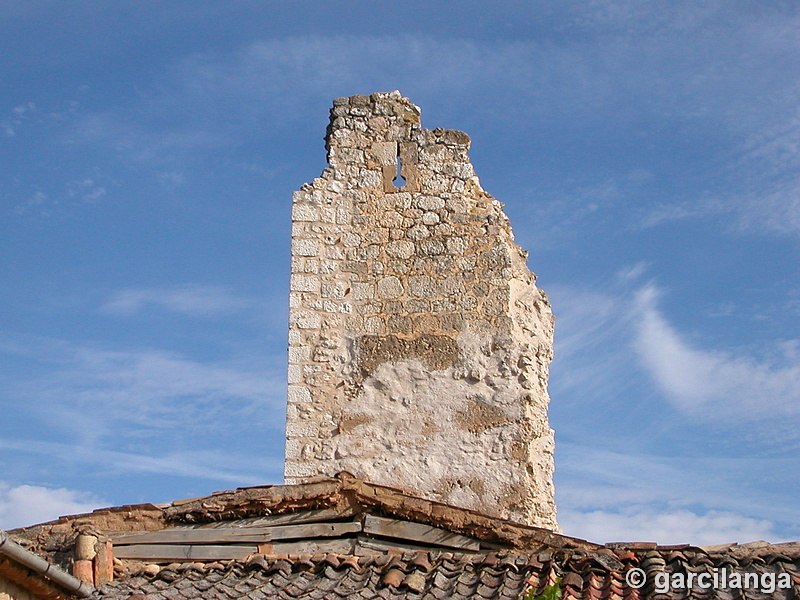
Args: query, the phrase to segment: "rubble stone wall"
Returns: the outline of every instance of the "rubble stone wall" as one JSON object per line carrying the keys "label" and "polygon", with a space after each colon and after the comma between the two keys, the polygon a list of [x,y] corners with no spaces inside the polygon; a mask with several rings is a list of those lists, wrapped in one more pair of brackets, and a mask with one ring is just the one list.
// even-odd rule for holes
{"label": "rubble stone wall", "polygon": [[293,195],[293,209],[285,479],[289,485],[345,471],[375,483],[398,487],[428,498],[537,526],[557,529],[552,479],[554,440],[547,418],[547,381],[552,352],[553,318],[546,295],[535,286],[535,277],[526,266],[527,253],[514,243],[511,228],[500,203],[482,189],[468,157],[469,137],[460,131],[421,128],[419,108],[396,92],[335,99],[326,139],[329,168]]}

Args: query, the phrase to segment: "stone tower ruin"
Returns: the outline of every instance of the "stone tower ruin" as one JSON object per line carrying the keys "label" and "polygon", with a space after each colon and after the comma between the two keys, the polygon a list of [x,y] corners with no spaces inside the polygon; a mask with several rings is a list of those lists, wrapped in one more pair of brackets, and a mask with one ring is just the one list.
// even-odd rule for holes
{"label": "stone tower ruin", "polygon": [[553,318],[547,297],[535,284],[535,276],[526,266],[527,253],[517,246],[501,204],[482,189],[468,157],[469,137],[460,131],[421,128],[419,108],[396,92],[335,99],[326,138],[329,168],[293,195],[293,210],[285,480],[290,485],[346,471],[371,482],[401,488],[426,498],[541,527],[557,529],[552,478],[554,438],[548,423],[548,370],[552,355]]}

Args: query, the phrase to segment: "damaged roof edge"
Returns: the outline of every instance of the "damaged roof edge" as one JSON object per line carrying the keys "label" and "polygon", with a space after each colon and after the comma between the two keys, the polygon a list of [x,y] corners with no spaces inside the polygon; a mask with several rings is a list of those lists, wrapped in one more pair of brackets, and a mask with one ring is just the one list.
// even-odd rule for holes
{"label": "damaged roof edge", "polygon": [[0,529],[0,554],[12,559],[37,574],[49,580],[70,593],[84,598],[90,596],[94,590],[94,588],[60,569],[39,556],[27,550],[9,538],[5,532]]}
{"label": "damaged roof edge", "polygon": [[206,497],[175,502],[163,512],[167,521],[175,523],[205,523],[270,513],[264,511],[291,512],[305,508],[319,509],[341,504],[355,504],[363,509],[372,508],[391,516],[423,522],[485,541],[505,543],[520,549],[542,544],[558,548],[582,548],[588,550],[598,548],[597,544],[544,529],[485,515],[476,511],[418,497],[400,489],[364,481],[343,470],[333,478],[321,477],[314,481],[280,486],[254,486],[218,492]]}
{"label": "damaged roof edge", "polygon": [[545,544],[554,548],[597,549],[599,545],[544,529],[520,524],[414,496],[403,490],[366,482],[347,472],[340,472],[333,478],[321,478],[317,481],[298,484],[253,486],[217,492],[205,497],[174,501],[167,505],[146,504],[104,508],[82,515],[66,516],[52,522],[29,526],[12,533],[31,540],[50,537],[54,527],[89,530],[105,533],[114,532],[157,531],[171,526],[209,523],[269,515],[288,514],[300,511],[334,508],[350,508],[360,513],[375,511],[379,515],[425,523],[489,543],[498,543],[512,548],[529,549]]}

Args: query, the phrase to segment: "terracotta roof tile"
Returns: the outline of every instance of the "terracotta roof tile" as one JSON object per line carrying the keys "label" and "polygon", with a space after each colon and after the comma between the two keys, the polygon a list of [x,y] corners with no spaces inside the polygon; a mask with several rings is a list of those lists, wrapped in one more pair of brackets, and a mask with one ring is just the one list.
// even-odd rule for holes
{"label": "terracotta roof tile", "polygon": [[[146,532],[151,541],[139,542],[143,548],[160,534],[162,545],[178,539],[187,544],[230,543],[229,547],[242,549],[236,537],[249,526],[252,537],[267,526],[282,534],[258,543],[259,554],[236,558],[228,552],[185,555],[208,557],[208,562],[177,563],[164,566],[146,564],[148,554],[130,555],[119,566],[117,580],[94,591],[94,600],[129,600],[139,594],[148,600],[329,599],[339,600],[454,599],[516,600],[529,589],[539,595],[550,585],[560,585],[563,600],[698,600],[702,599],[747,600],[800,598],[800,543],[770,545],[765,542],[698,547],[685,544],[660,547],[653,543],[614,543],[603,546],[404,495],[400,491],[343,477],[306,485],[245,488],[160,508],[147,505],[132,517],[139,528],[116,509],[95,512],[72,523],[66,520],[21,531],[47,551],[45,542],[88,521],[100,531],[118,534],[120,548],[134,544],[132,532]],[[793,587],[763,594],[751,589],[706,590],[697,584],[696,576],[724,570],[740,574],[746,571],[761,576],[787,575]],[[675,575],[696,577],[691,589],[656,589],[655,580]],[[372,519],[405,521],[402,535],[391,528],[359,529]],[[628,569],[642,568],[648,582],[639,590],[625,581]],[[330,529],[317,539],[317,523],[327,523],[341,535],[332,546]],[[437,528],[442,535],[432,541],[420,533],[421,529]],[[156,554],[166,563],[174,555]],[[213,542],[203,532],[214,531]]]}

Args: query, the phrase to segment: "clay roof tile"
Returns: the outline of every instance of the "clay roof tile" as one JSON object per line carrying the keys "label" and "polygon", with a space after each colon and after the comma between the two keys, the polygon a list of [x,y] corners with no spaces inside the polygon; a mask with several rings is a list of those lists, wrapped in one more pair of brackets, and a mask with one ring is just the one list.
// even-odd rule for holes
{"label": "clay roof tile", "polygon": [[401,570],[397,568],[391,568],[382,576],[381,581],[387,586],[396,588],[400,586],[403,582],[405,578],[405,574]]}

